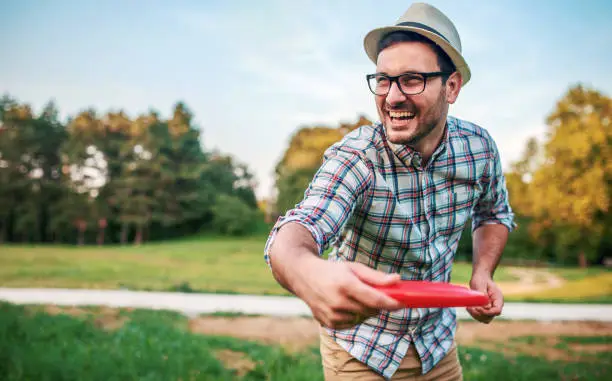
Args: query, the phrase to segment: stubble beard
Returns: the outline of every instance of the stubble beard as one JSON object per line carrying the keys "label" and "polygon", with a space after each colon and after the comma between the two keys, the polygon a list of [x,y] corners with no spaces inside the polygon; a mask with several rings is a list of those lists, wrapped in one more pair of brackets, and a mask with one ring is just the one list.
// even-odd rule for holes
{"label": "stubble beard", "polygon": [[445,122],[441,123],[442,119],[446,119],[444,110],[445,102],[445,95],[444,88],[442,88],[434,105],[428,109],[426,113],[422,117],[423,122],[420,122],[415,133],[410,137],[396,141],[392,141],[393,143],[408,146],[416,149],[420,142],[431,134],[440,125],[444,126]]}

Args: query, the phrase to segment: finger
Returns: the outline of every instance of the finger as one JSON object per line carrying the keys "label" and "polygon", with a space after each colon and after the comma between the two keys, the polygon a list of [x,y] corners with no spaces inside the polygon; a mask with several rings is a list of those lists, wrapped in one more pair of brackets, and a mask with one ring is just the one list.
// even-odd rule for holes
{"label": "finger", "polygon": [[491,291],[490,296],[491,305],[490,309],[497,311],[501,313],[504,303],[503,295],[500,289],[499,288],[494,286]]}
{"label": "finger", "polygon": [[343,314],[359,315],[365,318],[377,315],[381,312],[377,309],[369,308],[353,298],[352,296],[341,295],[337,298],[339,302],[332,303],[328,306],[327,313],[331,315],[336,313]]}
{"label": "finger", "polygon": [[495,298],[495,295],[491,293],[490,289],[488,290],[484,290],[483,292],[488,298],[488,302],[486,305],[482,306],[481,307],[481,308],[486,309],[488,309],[492,307],[494,298]]}
{"label": "finger", "polygon": [[502,310],[502,304],[500,300],[496,299],[493,303],[491,307],[486,311],[488,315],[495,316],[497,316],[501,314]]}
{"label": "finger", "polygon": [[502,309],[504,304],[503,299],[497,298],[494,300],[493,301],[493,308],[496,308],[500,310]]}
{"label": "finger", "polygon": [[486,312],[481,310],[482,311],[474,311],[471,314],[474,319],[482,323],[487,323],[491,321],[493,317],[494,316],[489,316]]}
{"label": "finger", "polygon": [[488,308],[491,304],[491,295],[487,287],[486,283],[481,283],[483,284],[471,284],[470,287],[473,290],[482,293],[488,297],[489,301],[486,305],[482,306],[484,308]]}
{"label": "finger", "polygon": [[400,280],[401,278],[399,274],[394,274],[384,273],[357,262],[349,262],[348,265],[355,275],[363,282],[373,285],[388,285],[396,282]]}
{"label": "finger", "polygon": [[372,287],[356,279],[356,281],[351,283],[351,284],[347,290],[347,295],[363,306],[364,309],[379,310],[395,310],[403,308],[403,306],[399,301]]}
{"label": "finger", "polygon": [[365,312],[366,308],[365,306],[349,296],[342,293],[336,297],[336,301],[329,304],[330,313],[340,312],[353,313],[351,314],[361,313]]}
{"label": "finger", "polygon": [[352,298],[354,297],[349,297],[352,302],[357,306],[359,306],[359,308],[351,309],[350,311],[366,317],[376,316],[380,314],[380,309],[368,307],[368,306],[362,304],[358,301],[354,299]]}
{"label": "finger", "polygon": [[476,308],[471,307],[467,307],[466,309],[468,313],[473,317],[471,318],[477,319],[479,315],[475,309]]}
{"label": "finger", "polygon": [[483,307],[471,307],[472,312],[478,315],[482,315],[484,312],[485,311]]}
{"label": "finger", "polygon": [[473,308],[472,307],[468,307],[467,309],[469,314],[476,320],[482,323],[488,323],[492,320],[495,315],[491,315],[486,311],[481,308],[477,307]]}
{"label": "finger", "polygon": [[363,322],[364,318],[358,314],[346,312],[337,312],[332,314],[328,317],[329,327],[335,329],[341,329],[350,328],[355,326]]}

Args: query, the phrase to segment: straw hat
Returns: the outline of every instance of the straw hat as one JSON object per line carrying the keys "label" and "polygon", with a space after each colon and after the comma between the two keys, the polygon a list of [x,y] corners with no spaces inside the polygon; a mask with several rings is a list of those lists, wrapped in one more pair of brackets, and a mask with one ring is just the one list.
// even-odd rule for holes
{"label": "straw hat", "polygon": [[438,45],[450,58],[461,75],[463,80],[463,86],[470,80],[471,72],[466,62],[461,53],[462,50],[460,37],[454,25],[450,19],[435,7],[425,3],[414,3],[407,10],[397,21],[394,25],[374,29],[367,34],[364,39],[364,44],[365,50],[369,58],[376,64],[378,52],[377,50],[379,41],[386,35],[391,32],[398,31],[408,31],[417,33],[429,39]]}

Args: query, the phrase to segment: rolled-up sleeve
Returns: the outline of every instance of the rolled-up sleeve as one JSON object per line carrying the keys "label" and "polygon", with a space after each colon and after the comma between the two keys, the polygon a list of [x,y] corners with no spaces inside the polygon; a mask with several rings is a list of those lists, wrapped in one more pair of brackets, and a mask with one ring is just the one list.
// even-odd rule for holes
{"label": "rolled-up sleeve", "polygon": [[270,267],[270,248],[280,228],[290,222],[296,222],[303,226],[310,232],[318,247],[318,254],[322,255],[329,246],[333,244],[356,208],[370,188],[373,177],[370,162],[366,160],[359,151],[339,145],[334,145],[327,150],[324,155],[324,160],[304,194],[304,198],[299,204],[277,220],[270,233],[264,249],[264,259]]}
{"label": "rolled-up sleeve", "polygon": [[483,191],[474,209],[472,216],[472,231],[485,224],[502,224],[506,226],[509,231],[513,231],[516,226],[514,219],[514,214],[510,205],[507,187],[505,177],[502,170],[500,155],[494,142],[492,142],[492,153],[482,180],[483,187]]}

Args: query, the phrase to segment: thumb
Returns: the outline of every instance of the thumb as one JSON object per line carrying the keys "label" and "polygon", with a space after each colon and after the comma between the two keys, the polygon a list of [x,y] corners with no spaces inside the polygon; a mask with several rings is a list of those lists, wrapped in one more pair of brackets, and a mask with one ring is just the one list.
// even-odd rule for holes
{"label": "thumb", "polygon": [[489,292],[488,281],[485,279],[480,278],[473,280],[470,285],[472,290],[474,290],[482,293],[486,295],[489,299],[489,303],[482,307],[487,309],[491,307],[492,303],[491,302],[491,293]]}
{"label": "thumb", "polygon": [[355,262],[352,262],[347,264],[351,270],[359,279],[365,283],[372,285],[376,285],[383,286],[391,284],[396,282],[400,280],[400,274],[391,274],[382,272],[371,268],[363,264]]}

